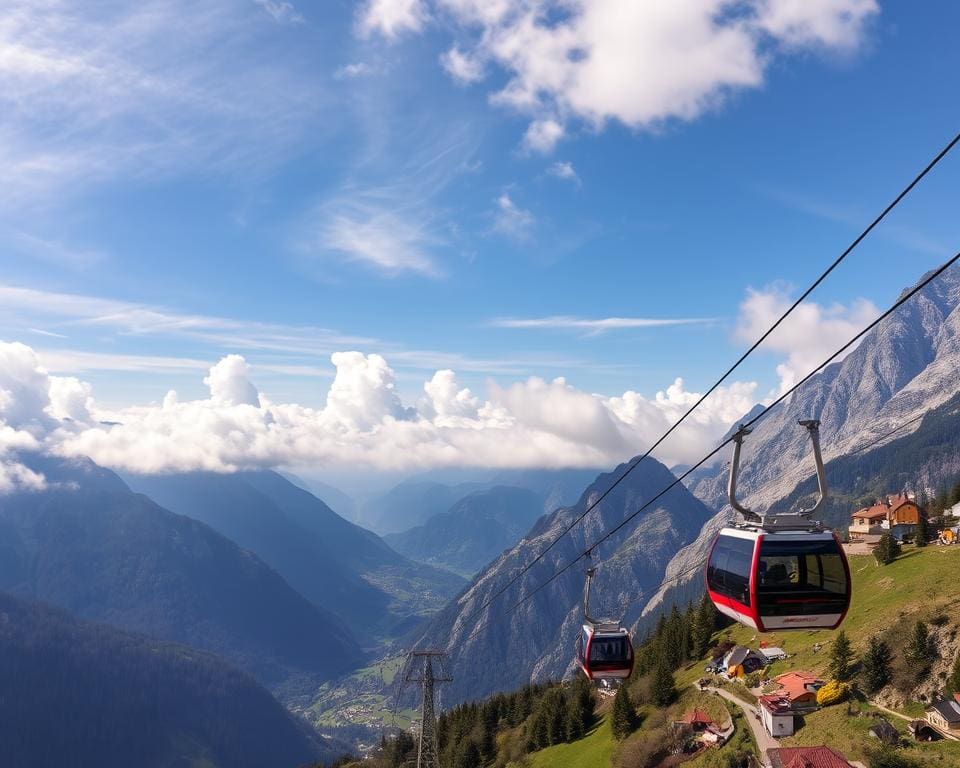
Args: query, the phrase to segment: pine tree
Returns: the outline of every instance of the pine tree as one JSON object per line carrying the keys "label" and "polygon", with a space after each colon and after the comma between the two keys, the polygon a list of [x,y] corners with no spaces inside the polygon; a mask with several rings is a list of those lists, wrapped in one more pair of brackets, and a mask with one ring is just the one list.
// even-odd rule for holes
{"label": "pine tree", "polygon": [[832,648],[829,668],[832,678],[839,681],[848,681],[852,675],[851,664],[854,658],[849,639],[845,636],[845,632],[841,630],[837,636]]}
{"label": "pine tree", "polygon": [[667,706],[673,702],[676,696],[675,684],[672,671],[669,665],[669,660],[662,654],[654,668],[653,677],[651,683],[651,696],[654,703],[658,706],[663,707]]}
{"label": "pine tree", "polygon": [[683,620],[676,604],[671,608],[671,613],[666,625],[666,631],[665,642],[662,648],[669,660],[670,666],[675,669],[681,666],[683,659]]}
{"label": "pine tree", "polygon": [[958,654],[953,666],[952,671],[947,681],[947,691],[950,693],[960,693],[960,654]]}
{"label": "pine tree", "polygon": [[715,627],[716,610],[708,594],[705,593],[697,610],[696,618],[691,631],[692,637],[693,657],[698,659],[703,657],[709,648],[710,640]]}
{"label": "pine tree", "polygon": [[890,533],[883,533],[874,551],[874,555],[880,565],[885,565],[892,563],[900,555],[900,546]]}
{"label": "pine tree", "polygon": [[876,636],[871,636],[868,642],[868,648],[862,659],[862,671],[865,690],[869,694],[874,694],[881,690],[891,679],[891,663],[892,659],[889,647],[883,640]]}
{"label": "pine tree", "polygon": [[637,716],[626,686],[621,686],[617,691],[614,699],[611,718],[611,728],[616,739],[622,740],[631,734],[637,726]]}
{"label": "pine tree", "polygon": [[906,658],[913,664],[914,677],[917,683],[921,682],[928,674],[933,658],[933,653],[926,623],[918,621],[906,650]]}
{"label": "pine tree", "polygon": [[566,741],[572,741],[584,736],[593,724],[593,718],[594,702],[592,686],[584,677],[578,677],[572,686],[567,697],[566,730]]}
{"label": "pine tree", "polygon": [[918,519],[918,524],[916,530],[914,542],[917,547],[926,547],[929,541],[929,533],[927,519],[921,514]]}

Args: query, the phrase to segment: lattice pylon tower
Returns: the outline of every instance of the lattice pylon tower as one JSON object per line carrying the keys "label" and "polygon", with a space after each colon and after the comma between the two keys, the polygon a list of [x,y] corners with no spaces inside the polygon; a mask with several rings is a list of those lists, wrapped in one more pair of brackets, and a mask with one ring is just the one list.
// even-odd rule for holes
{"label": "lattice pylon tower", "polygon": [[[445,652],[441,650],[422,650],[409,653],[409,668],[404,679],[404,683],[420,683],[422,696],[421,709],[421,721],[418,747],[417,768],[440,768],[436,729],[435,700],[435,684],[439,682],[449,682],[453,679],[447,672],[444,665]],[[435,661],[440,665],[439,674],[434,668]]]}

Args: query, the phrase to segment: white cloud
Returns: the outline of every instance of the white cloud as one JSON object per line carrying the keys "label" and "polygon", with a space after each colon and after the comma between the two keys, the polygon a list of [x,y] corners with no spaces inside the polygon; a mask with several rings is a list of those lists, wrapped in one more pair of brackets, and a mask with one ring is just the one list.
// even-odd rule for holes
{"label": "white cloud", "polygon": [[389,39],[394,39],[406,32],[417,32],[424,26],[427,16],[425,5],[421,0],[369,0],[361,11],[359,21],[359,29],[362,35],[367,36],[373,33],[377,33]]}
{"label": "white cloud", "polygon": [[477,56],[465,53],[455,46],[442,54],[440,59],[443,67],[457,82],[467,84],[481,81],[485,75],[483,63]]}
{"label": "white cloud", "polygon": [[317,230],[304,246],[305,251],[315,254],[330,251],[337,252],[348,260],[366,264],[389,276],[410,272],[436,277],[440,273],[429,252],[438,244],[438,240],[420,220],[403,214],[395,209],[375,203],[337,203],[322,207]]}
{"label": "white cloud", "polygon": [[876,0],[764,0],[759,4],[757,26],[785,45],[798,48],[820,46],[841,50],[851,50],[858,47],[863,37],[865,23],[879,11]]}
{"label": "white cloud", "polygon": [[88,423],[91,419],[90,409],[94,406],[91,385],[73,376],[62,377],[54,376],[48,376],[48,384],[49,404],[46,409],[48,414],[57,420],[70,420]]}
{"label": "white cloud", "polygon": [[254,3],[259,6],[274,19],[277,23],[302,23],[305,19],[288,0],[253,0]]}
{"label": "white cloud", "polygon": [[[10,326],[19,325],[29,330],[40,321],[59,330],[78,327],[108,329],[122,335],[148,335],[201,341],[211,345],[315,355],[326,353],[344,345],[371,344],[373,339],[342,334],[329,329],[313,326],[293,326],[182,312],[170,308],[80,294],[46,291],[0,283],[0,314]],[[157,369],[162,370],[205,368],[209,364],[197,359],[139,355],[116,355],[102,352],[88,353],[56,349],[54,369],[59,371],[100,369],[117,370]],[[42,335],[64,336],[46,329]]]}
{"label": "white cloud", "polygon": [[249,405],[259,405],[259,399],[258,392],[249,379],[249,367],[242,355],[232,354],[221,359],[217,364],[210,368],[208,376],[204,378],[203,383],[209,387],[212,401],[219,405],[231,406],[244,404]]}
{"label": "white cloud", "polygon": [[490,323],[497,327],[519,329],[553,329],[582,331],[591,335],[619,329],[644,328],[709,323],[714,321],[709,318],[659,318],[613,317],[592,319],[570,316],[550,316],[539,318],[498,318]]}
{"label": "white cloud", "polygon": [[382,74],[386,72],[388,68],[384,65],[361,61],[346,64],[339,67],[334,73],[334,79],[343,80],[372,76]]}
{"label": "white cloud", "polygon": [[447,369],[436,371],[432,378],[423,385],[428,399],[421,407],[421,412],[434,416],[435,422],[440,426],[452,426],[464,419],[477,419],[480,403],[478,398],[474,396],[468,388],[460,388],[457,383],[455,371]]}
{"label": "white cloud", "polygon": [[[528,115],[533,119],[524,141],[528,149],[550,152],[564,132],[567,121],[581,119],[598,128],[611,119],[640,130],[653,128],[668,120],[692,120],[721,104],[733,90],[761,87],[767,69],[779,54],[807,49],[848,52],[856,50],[864,38],[866,25],[879,11],[876,0],[688,0],[684,2],[661,2],[657,0],[535,0],[518,4],[501,0],[434,0],[435,11],[449,19],[457,56],[498,66],[508,77],[506,85],[492,95],[492,100]],[[460,77],[445,59],[444,64],[454,77]]]}
{"label": "white cloud", "polygon": [[[0,491],[40,486],[17,459],[17,451],[43,450],[69,456],[87,456],[107,467],[144,472],[214,470],[299,465],[406,470],[445,466],[518,467],[598,466],[615,463],[646,448],[698,395],[685,390],[680,379],[650,400],[633,391],[614,397],[586,393],[561,378],[548,381],[536,376],[504,385],[490,382],[484,398],[459,385],[452,369],[437,370],[423,385],[424,395],[415,407],[406,407],[395,390],[395,374],[383,356],[352,351],[332,355],[336,373],[322,409],[290,403],[275,403],[253,386],[244,358],[232,354],[211,367],[205,380],[211,390],[209,398],[184,401],[171,390],[160,404],[106,409],[96,403],[88,384],[71,377],[48,377],[32,349],[21,344],[1,344],[3,398],[0,413]],[[716,392],[658,455],[669,463],[692,459],[751,406],[755,383],[740,383]]]}
{"label": "white cloud", "polygon": [[564,127],[554,119],[537,120],[530,124],[524,136],[523,146],[529,150],[545,154],[552,152],[564,134]]}
{"label": "white cloud", "polygon": [[517,206],[507,193],[503,193],[496,199],[496,210],[494,216],[494,230],[505,235],[517,240],[528,240],[536,223],[533,213]]}
{"label": "white cloud", "polygon": [[548,169],[547,173],[557,178],[576,182],[579,185],[580,179],[573,166],[570,161],[555,161]]}
{"label": "white cloud", "polygon": [[[825,360],[827,356],[879,315],[880,311],[873,303],[865,299],[858,299],[849,306],[835,304],[826,307],[808,300],[799,305],[793,312],[764,343],[761,349],[787,355],[787,359],[776,367],[780,378],[780,392],[785,391]],[[749,289],[747,297],[740,305],[735,335],[738,340],[751,343],[757,340],[787,309],[794,302],[785,286],[775,285],[761,290]]]}
{"label": "white cloud", "polygon": [[41,430],[48,419],[46,409],[50,402],[48,377],[33,349],[21,343],[0,343],[0,421],[9,427],[31,431]]}
{"label": "white cloud", "polygon": [[325,422],[349,430],[368,431],[386,420],[403,420],[411,414],[402,405],[395,391],[395,374],[381,355],[373,354],[366,356],[356,351],[335,353],[331,358],[337,372],[328,394],[325,408],[323,412]]}

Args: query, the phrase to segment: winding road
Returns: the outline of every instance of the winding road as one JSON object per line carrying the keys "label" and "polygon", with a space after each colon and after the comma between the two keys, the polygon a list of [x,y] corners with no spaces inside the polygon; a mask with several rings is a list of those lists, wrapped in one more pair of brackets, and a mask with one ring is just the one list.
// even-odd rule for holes
{"label": "winding road", "polygon": [[766,750],[780,747],[779,742],[767,733],[760,720],[756,715],[756,706],[723,689],[707,686],[704,690],[710,691],[735,704],[740,707],[744,714],[744,718],[752,731],[760,753],[759,757],[764,766],[768,766]]}

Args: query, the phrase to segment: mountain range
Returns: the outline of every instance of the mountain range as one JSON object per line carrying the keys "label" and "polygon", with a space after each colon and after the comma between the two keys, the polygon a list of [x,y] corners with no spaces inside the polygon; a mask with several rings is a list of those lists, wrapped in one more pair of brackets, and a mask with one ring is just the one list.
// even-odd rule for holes
{"label": "mountain range", "polygon": [[182,646],[75,619],[64,611],[0,594],[0,739],[4,766],[96,766],[102,768],[207,766],[225,768],[290,768],[334,757],[333,749],[303,721],[293,716],[250,677],[213,655]]}
{"label": "mountain range", "polygon": [[144,495],[133,493],[117,475],[88,461],[33,455],[20,456],[21,461],[47,477],[48,487],[40,491],[24,491],[0,496],[0,590],[57,605],[81,617],[217,653],[244,669],[275,690],[314,685],[355,667],[364,658],[360,645],[337,616],[310,603],[259,558],[201,522],[168,511]]}
{"label": "mountain range", "polygon": [[425,614],[437,610],[464,586],[464,579],[451,573],[413,562],[394,551],[375,534],[340,517],[318,498],[272,470],[231,473],[198,472],[166,475],[125,475],[130,486],[172,511],[203,522],[259,556],[300,593],[316,605],[338,616],[353,630],[365,648],[373,647],[380,639],[409,631]]}
{"label": "mountain range", "polygon": [[425,524],[401,533],[386,535],[383,540],[397,551],[412,559],[439,566],[469,577],[506,549],[514,545],[542,514],[542,497],[529,489],[507,486],[496,486],[492,488],[474,492],[456,502],[448,511],[434,515]]}

